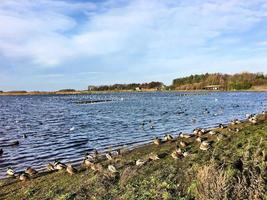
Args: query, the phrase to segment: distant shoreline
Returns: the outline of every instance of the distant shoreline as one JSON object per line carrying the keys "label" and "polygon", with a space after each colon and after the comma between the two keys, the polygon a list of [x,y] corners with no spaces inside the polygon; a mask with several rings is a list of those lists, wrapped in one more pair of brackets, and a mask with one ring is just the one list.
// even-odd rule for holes
{"label": "distant shoreline", "polygon": [[0,96],[17,96],[44,95],[73,95],[92,94],[111,93],[121,93],[134,92],[138,93],[147,92],[267,92],[267,89],[250,89],[248,90],[144,90],[140,91],[132,90],[116,90],[96,91],[85,91],[65,92],[59,92],[55,91],[49,92],[4,92],[0,93]]}

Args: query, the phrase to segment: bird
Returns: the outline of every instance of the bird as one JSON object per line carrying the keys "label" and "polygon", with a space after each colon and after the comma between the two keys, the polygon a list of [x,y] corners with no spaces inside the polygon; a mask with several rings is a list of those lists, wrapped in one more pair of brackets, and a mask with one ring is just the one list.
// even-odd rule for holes
{"label": "bird", "polygon": [[180,135],[178,135],[182,138],[187,138],[185,139],[190,138],[193,137],[189,134],[180,133]]}
{"label": "bird", "polygon": [[112,165],[108,165],[108,170],[113,173],[117,173],[118,172],[116,168]]}
{"label": "bird", "polygon": [[10,167],[9,166],[6,172],[7,175],[10,176],[15,176],[15,171]]}
{"label": "bird", "polygon": [[25,173],[30,174],[28,175],[33,176],[37,174],[38,173],[37,170],[34,169],[30,167],[29,167],[25,169]]}
{"label": "bird", "polygon": [[12,147],[13,146],[15,146],[19,145],[19,141],[15,141],[11,142]]}
{"label": "bird", "polygon": [[54,171],[55,169],[54,165],[52,163],[48,163],[47,167],[48,171]]}
{"label": "bird", "polygon": [[70,164],[67,164],[67,166],[66,171],[71,175],[72,175],[78,172],[79,171]]}
{"label": "bird", "polygon": [[27,138],[27,136],[24,132],[23,137],[23,138]]}
{"label": "bird", "polygon": [[172,141],[173,140],[173,136],[170,134],[166,134],[164,137],[164,141]]}
{"label": "bird", "polygon": [[185,157],[189,156],[189,153],[187,152],[183,152],[182,156],[183,155]]}
{"label": "bird", "polygon": [[112,154],[109,152],[105,154],[106,158],[111,161],[112,159],[113,161]]}
{"label": "bird", "polygon": [[29,180],[29,175],[26,173],[21,173],[19,176],[19,180],[21,181],[25,181]]}
{"label": "bird", "polygon": [[68,130],[73,131],[75,130],[75,127],[72,127]]}
{"label": "bird", "polygon": [[59,170],[66,169],[67,165],[66,167],[66,164],[62,163],[61,162],[56,160],[54,163],[54,165],[55,169]]}
{"label": "bird", "polygon": [[99,172],[103,171],[103,168],[101,164],[99,163],[95,164],[93,164],[91,165],[91,169],[94,171],[101,171]]}
{"label": "bird", "polygon": [[175,160],[182,157],[182,154],[179,154],[176,150],[171,153],[172,158],[176,159]]}
{"label": "bird", "polygon": [[210,143],[207,141],[203,141],[202,143],[201,141],[200,149],[205,151],[209,149],[210,147]]}
{"label": "bird", "polygon": [[180,141],[180,145],[181,147],[185,147],[189,144],[183,141]]}
{"label": "bird", "polygon": [[4,152],[3,149],[0,149],[0,156],[2,156]]}
{"label": "bird", "polygon": [[154,144],[159,145],[162,143],[162,140],[157,137],[153,140],[153,142]]}
{"label": "bird", "polygon": [[159,160],[160,159],[158,155],[154,153],[150,153],[149,155],[149,159],[152,160]]}
{"label": "bird", "polygon": [[207,133],[210,135],[215,135],[217,133],[213,130],[211,130]]}
{"label": "bird", "polygon": [[202,142],[202,141],[201,137],[197,137],[196,140],[198,142]]}
{"label": "bird", "polygon": [[138,159],[137,161],[136,159],[136,166],[142,166],[146,164],[147,162],[147,160]]}
{"label": "bird", "polygon": [[121,155],[121,151],[122,150],[118,149],[114,151],[114,156],[116,156],[117,157]]}
{"label": "bird", "polygon": [[222,124],[220,124],[218,125],[220,129],[222,129],[226,128],[226,126]]}

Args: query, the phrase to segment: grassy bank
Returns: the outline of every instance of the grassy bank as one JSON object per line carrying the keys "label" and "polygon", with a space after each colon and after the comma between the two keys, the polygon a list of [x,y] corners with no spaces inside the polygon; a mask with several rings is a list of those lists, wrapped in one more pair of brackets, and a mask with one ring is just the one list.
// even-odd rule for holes
{"label": "grassy bank", "polygon": [[[266,115],[260,115],[258,124],[254,125],[248,122],[244,122],[236,125],[230,125],[224,129],[215,129],[219,132],[214,135],[206,134],[202,137],[211,142],[211,149],[204,151],[199,149],[200,144],[194,138],[177,138],[173,141],[166,142],[158,146],[154,144],[149,144],[131,151],[126,151],[111,162],[106,160],[100,162],[104,169],[98,172],[80,167],[78,173],[71,176],[64,171],[48,173],[44,173],[33,179],[28,181],[22,182],[12,179],[4,180],[0,181],[0,198],[5,199],[59,199],[63,200],[72,199],[157,199],[174,199],[178,200],[195,199],[212,199],[216,200],[225,199],[267,199],[266,186],[267,161],[266,157],[267,145],[267,124]],[[189,145],[185,147],[181,147],[183,151],[187,151],[189,155],[175,160],[170,155],[180,143],[180,141],[186,141]],[[150,161],[142,166],[135,166],[135,160],[147,158],[151,152],[159,155],[160,160]],[[107,165],[112,164],[118,169],[118,173],[114,174],[107,171]]]}

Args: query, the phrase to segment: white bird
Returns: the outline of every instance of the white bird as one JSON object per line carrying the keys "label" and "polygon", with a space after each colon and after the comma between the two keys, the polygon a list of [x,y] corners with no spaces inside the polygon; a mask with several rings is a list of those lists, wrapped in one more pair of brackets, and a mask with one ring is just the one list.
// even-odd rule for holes
{"label": "white bird", "polygon": [[73,131],[75,130],[75,127],[72,127],[68,130]]}

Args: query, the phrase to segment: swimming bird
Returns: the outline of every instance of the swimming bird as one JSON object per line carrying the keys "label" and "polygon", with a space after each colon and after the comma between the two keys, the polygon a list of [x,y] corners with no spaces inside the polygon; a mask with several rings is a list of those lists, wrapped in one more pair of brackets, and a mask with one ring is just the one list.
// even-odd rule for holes
{"label": "swimming bird", "polygon": [[12,147],[13,146],[15,146],[19,145],[19,141],[15,141],[11,142]]}
{"label": "swimming bird", "polygon": [[30,174],[28,175],[33,176],[37,174],[38,173],[37,170],[34,169],[30,167],[29,167],[25,169],[25,173]]}
{"label": "swimming bird", "polygon": [[108,170],[113,173],[117,173],[118,172],[116,168],[112,165],[108,165]]}
{"label": "swimming bird", "polygon": [[153,142],[154,144],[159,145],[162,143],[162,140],[157,137],[153,140]]}
{"label": "swimming bird", "polygon": [[59,162],[61,161],[56,160],[54,163],[54,165],[55,169],[59,170],[66,169],[67,165],[66,167],[66,164]]}
{"label": "swimming bird", "polygon": [[29,180],[29,175],[26,173],[21,173],[19,176],[19,180],[21,181],[25,181]]}
{"label": "swimming bird", "polygon": [[23,137],[24,139],[28,137],[27,136],[24,132]]}
{"label": "swimming bird", "polygon": [[147,160],[138,159],[137,161],[136,159],[136,166],[142,166],[146,164],[147,162]]}
{"label": "swimming bird", "polygon": [[10,167],[9,166],[6,172],[7,175],[10,176],[15,176],[15,171]]}
{"label": "swimming bird", "polygon": [[75,130],[75,127],[72,127],[68,130],[73,131]]}
{"label": "swimming bird", "polygon": [[48,171],[52,171],[56,170],[53,164],[52,163],[48,163],[47,167]]}
{"label": "swimming bird", "polygon": [[71,175],[72,175],[78,172],[79,171],[70,164],[67,164],[67,166],[66,171]]}
{"label": "swimming bird", "polygon": [[3,154],[3,149],[0,149],[0,156],[4,155]]}

